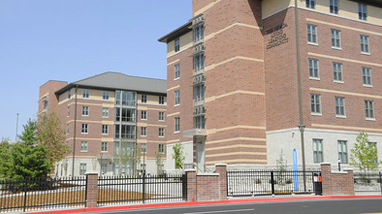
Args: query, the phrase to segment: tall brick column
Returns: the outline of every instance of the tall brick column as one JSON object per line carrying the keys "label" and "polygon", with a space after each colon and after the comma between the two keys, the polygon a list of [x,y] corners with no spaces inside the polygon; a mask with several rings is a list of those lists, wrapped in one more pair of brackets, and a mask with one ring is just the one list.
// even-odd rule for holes
{"label": "tall brick column", "polygon": [[227,200],[227,164],[220,163],[215,165],[215,172],[219,174],[219,183],[220,189],[219,200]]}
{"label": "tall brick column", "polygon": [[86,174],[86,177],[87,181],[86,186],[87,190],[86,195],[86,207],[91,207],[89,208],[97,207],[98,193],[98,173],[94,172],[89,172],[84,174]]}
{"label": "tall brick column", "polygon": [[187,179],[187,201],[196,201],[197,199],[197,185],[196,170],[194,169],[186,169],[185,171]]}

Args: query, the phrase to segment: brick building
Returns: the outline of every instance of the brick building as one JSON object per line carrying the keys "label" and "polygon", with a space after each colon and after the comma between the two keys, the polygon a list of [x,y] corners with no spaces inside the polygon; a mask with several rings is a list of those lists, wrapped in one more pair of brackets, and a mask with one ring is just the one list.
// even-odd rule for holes
{"label": "brick building", "polygon": [[380,112],[382,103],[382,0],[193,0],[193,18],[184,25],[158,40],[167,44],[167,96],[168,100],[166,133],[168,150],[166,168],[173,169],[175,165],[171,159],[171,147],[178,143],[182,143],[186,151],[186,167],[194,164],[199,171],[205,171],[205,167],[223,162],[233,166],[275,166],[281,156],[289,166],[293,163],[293,150],[297,150],[299,166],[304,155],[307,167],[317,167],[323,161],[335,164],[340,160],[345,165],[349,163],[350,150],[354,145],[357,135],[361,132],[367,132],[371,143],[378,147],[378,156],[382,158],[382,116]]}
{"label": "brick building", "polygon": [[105,175],[131,174],[139,170],[143,170],[145,166],[148,173],[157,173],[162,170],[165,156],[166,104],[166,91],[167,87],[166,80],[136,77],[114,72],[108,72],[71,83],[60,81],[49,81],[40,87],[39,104],[39,115],[52,111],[57,112],[66,133],[66,143],[70,146],[71,152],[65,159],[56,164],[56,174],[62,176],[81,175],[88,171],[100,172]]}

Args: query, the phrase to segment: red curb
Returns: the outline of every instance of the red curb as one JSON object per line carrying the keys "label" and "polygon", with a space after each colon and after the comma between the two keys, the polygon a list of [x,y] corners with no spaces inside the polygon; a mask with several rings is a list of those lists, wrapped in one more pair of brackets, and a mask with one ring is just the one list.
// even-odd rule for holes
{"label": "red curb", "polygon": [[382,195],[366,195],[362,196],[324,196],[302,197],[269,198],[259,199],[252,198],[250,199],[236,199],[220,201],[212,201],[190,202],[167,203],[153,204],[147,204],[131,205],[106,207],[84,208],[65,210],[47,211],[37,212],[33,212],[33,214],[49,214],[47,213],[60,214],[77,213],[92,212],[111,211],[122,210],[155,208],[172,207],[190,206],[201,205],[226,204],[228,203],[232,204],[237,203],[260,202],[270,202],[291,201],[314,200],[337,199],[355,199],[360,198],[358,199],[367,198],[382,198]]}

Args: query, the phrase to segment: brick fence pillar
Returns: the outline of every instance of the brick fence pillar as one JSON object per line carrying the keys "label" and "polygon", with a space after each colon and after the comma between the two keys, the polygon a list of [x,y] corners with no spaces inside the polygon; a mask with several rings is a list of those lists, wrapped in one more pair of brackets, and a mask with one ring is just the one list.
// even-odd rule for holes
{"label": "brick fence pillar", "polygon": [[86,190],[87,188],[86,195],[86,207],[91,207],[89,208],[97,207],[98,193],[98,173],[94,172],[87,172],[89,173],[85,173],[87,182],[86,183]]}
{"label": "brick fence pillar", "polygon": [[353,169],[349,168],[344,168],[346,169],[342,169],[346,172],[347,172],[346,183],[348,184],[345,189],[346,193],[349,195],[355,195],[354,177],[354,174]]}
{"label": "brick fence pillar", "polygon": [[321,165],[322,183],[322,193],[324,196],[337,195],[354,195],[354,187],[353,170],[351,169],[346,169],[343,171],[336,171],[332,172],[330,163],[322,163]]}
{"label": "brick fence pillar", "polygon": [[194,169],[186,169],[185,171],[187,179],[187,201],[196,201],[197,199],[197,185],[196,170]]}
{"label": "brick fence pillar", "polygon": [[220,196],[218,200],[227,200],[227,164],[224,164],[220,163],[215,165],[215,172],[219,174],[219,183],[220,191],[219,196]]}

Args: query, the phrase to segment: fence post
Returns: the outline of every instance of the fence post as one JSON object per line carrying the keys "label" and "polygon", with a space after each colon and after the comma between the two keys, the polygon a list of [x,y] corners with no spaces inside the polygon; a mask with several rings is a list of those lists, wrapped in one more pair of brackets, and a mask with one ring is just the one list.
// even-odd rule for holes
{"label": "fence post", "polygon": [[146,174],[147,173],[143,172],[142,185],[142,201],[144,205],[145,203],[145,192],[146,178]]}
{"label": "fence post", "polygon": [[219,192],[220,197],[219,200],[227,200],[228,193],[227,180],[227,164],[221,163],[217,164],[215,164],[215,169],[216,173],[219,173],[219,184],[220,194]]}
{"label": "fence post", "polygon": [[96,172],[87,172],[89,173],[85,173],[86,177],[86,189],[85,193],[86,201],[86,207],[97,207],[98,193],[98,173]]}
{"label": "fence post", "polygon": [[274,185],[275,182],[274,181],[274,173],[275,172],[271,171],[271,182],[272,196],[276,195],[275,194],[275,190]]}
{"label": "fence post", "polygon": [[182,175],[182,197],[184,201],[187,201],[187,177],[185,173]]}
{"label": "fence post", "polygon": [[24,177],[24,183],[21,185],[23,185],[24,195],[24,201],[23,208],[23,212],[26,212],[26,208],[27,196],[27,185],[26,187],[27,183],[27,179],[28,178]]}
{"label": "fence post", "polygon": [[379,179],[381,191],[381,195],[382,193],[382,174],[379,170]]}

